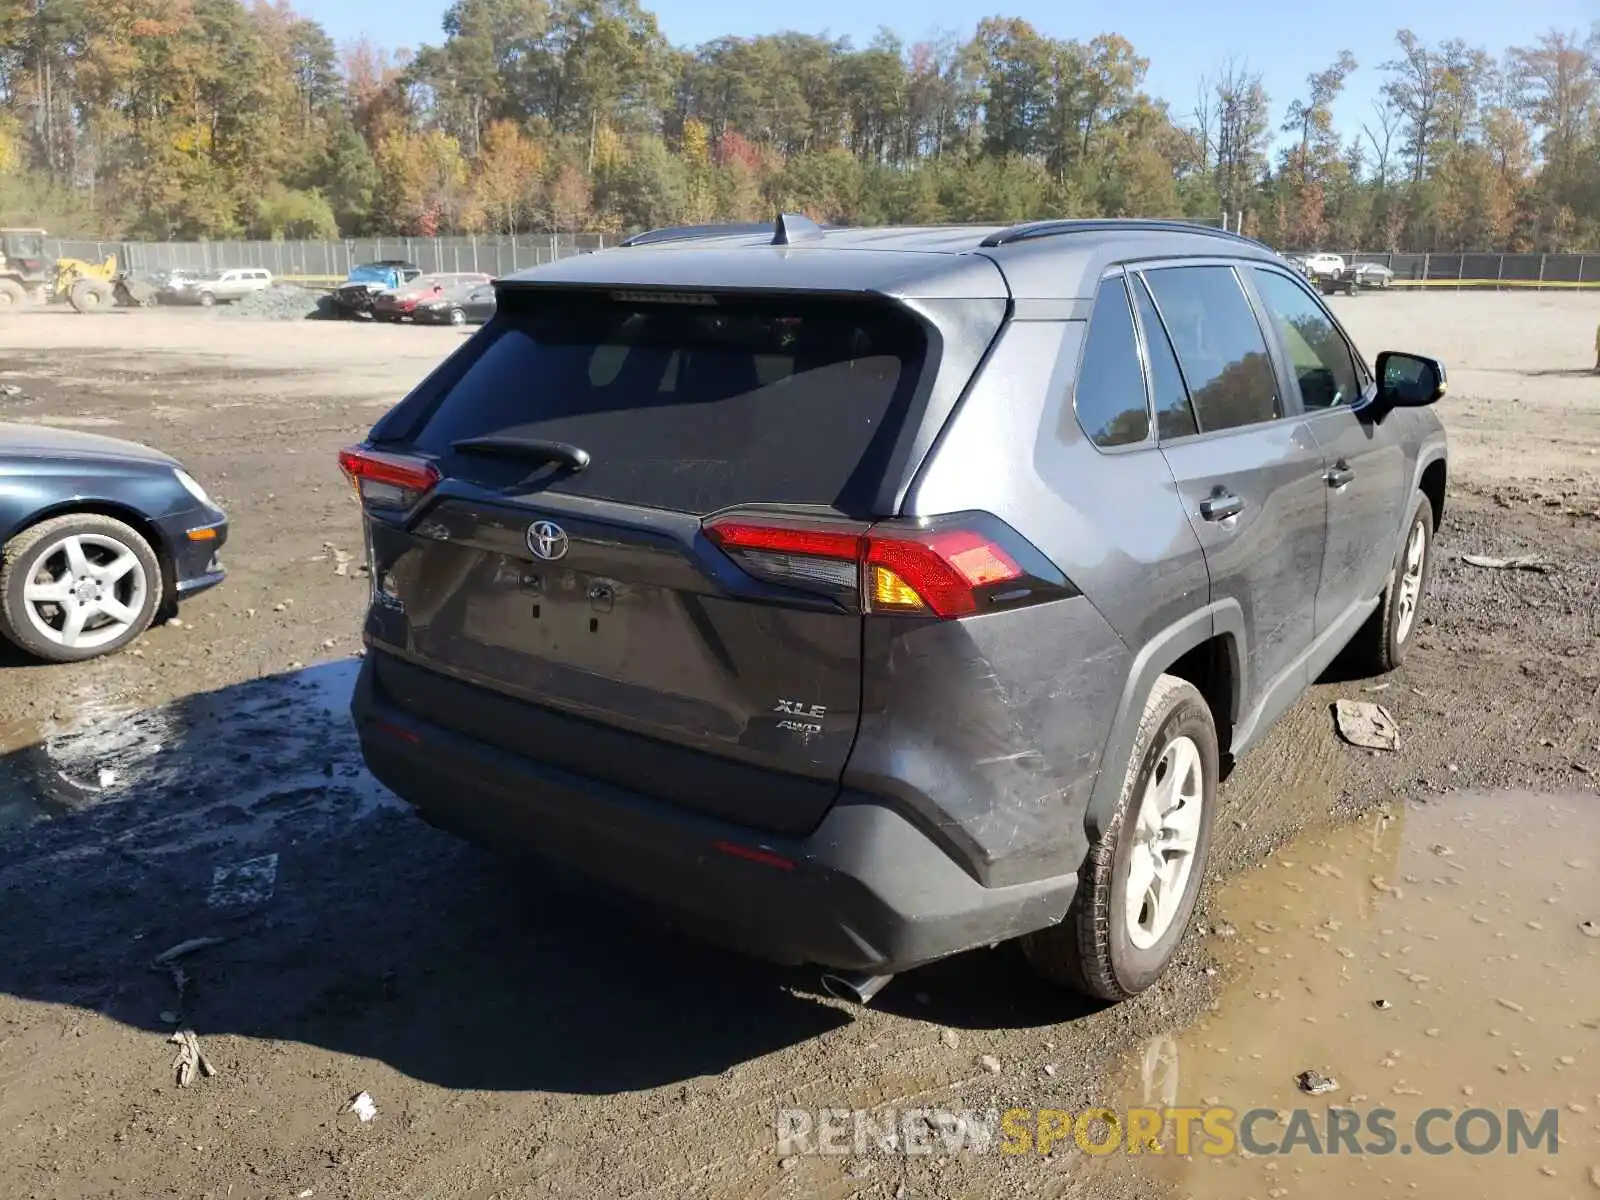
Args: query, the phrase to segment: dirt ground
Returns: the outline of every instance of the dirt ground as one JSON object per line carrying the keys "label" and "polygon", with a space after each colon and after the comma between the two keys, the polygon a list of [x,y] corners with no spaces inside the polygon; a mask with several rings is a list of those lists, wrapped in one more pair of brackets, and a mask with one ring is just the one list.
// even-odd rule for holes
{"label": "dirt ground", "polygon": [[[121,657],[63,669],[0,657],[0,1188],[11,1198],[503,1198],[550,1195],[641,1197],[950,1197],[1319,1194],[1260,1174],[1217,1189],[1119,1157],[957,1155],[778,1156],[774,1110],[784,1107],[1061,1107],[1117,1103],[1141,1057],[1175,1039],[1204,1061],[1207,1025],[1257,1017],[1256,1076],[1199,1071],[1197,1086],[1247,1103],[1282,1104],[1282,1082],[1304,1068],[1370,1072],[1386,1052],[1423,1044],[1351,1018],[1339,1037],[1308,1043],[1308,971],[1339,948],[1315,933],[1320,895],[1292,864],[1338,859],[1342,823],[1407,819],[1424,840],[1506,873],[1494,891],[1536,906],[1545,878],[1570,873],[1528,958],[1571,965],[1527,985],[1587,999],[1541,1016],[1570,1031],[1532,1048],[1573,1057],[1584,1086],[1537,1095],[1587,1109],[1556,1177],[1522,1165],[1514,1184],[1530,1197],[1589,1194],[1600,1071],[1596,1071],[1600,946],[1576,926],[1600,918],[1593,876],[1600,779],[1600,378],[1590,374],[1600,295],[1391,295],[1334,300],[1363,349],[1410,348],[1446,359],[1453,475],[1426,626],[1406,668],[1382,681],[1342,678],[1336,666],[1225,784],[1212,891],[1175,969],[1138,1002],[1099,1012],[1036,984],[1010,947],[971,954],[897,979],[864,1011],[821,996],[814,973],[767,968],[670,935],[547,869],[499,861],[416,823],[362,770],[345,714],[366,588],[356,507],[333,457],[464,336],[457,330],[238,320],[203,312],[20,315],[1,323],[0,419],[77,427],[154,444],[181,457],[230,512],[229,579]],[[1400,723],[1400,751],[1379,756],[1340,743],[1328,715],[1334,698],[1381,700]],[[1571,869],[1559,836],[1489,853],[1518,813],[1548,803],[1575,813]],[[1465,962],[1506,957],[1506,942],[1461,921],[1423,929]],[[216,1075],[175,1086],[173,1021],[195,1031]],[[1469,567],[1461,553],[1538,556],[1545,573]],[[1501,975],[1461,970],[1452,990],[1492,1006]],[[1350,919],[1406,924],[1406,897],[1388,892]],[[153,956],[197,936],[227,939],[181,958],[182,986]],[[1394,950],[1375,929],[1343,946],[1366,969]],[[1256,920],[1294,927],[1279,954],[1254,952]],[[1299,888],[1310,898],[1274,919],[1262,905]],[[370,1123],[341,1110],[362,1090],[378,1108]],[[1275,990],[1296,997],[1291,1016],[1260,1007]],[[1495,1074],[1480,1053],[1482,1098],[1491,1103]]]}

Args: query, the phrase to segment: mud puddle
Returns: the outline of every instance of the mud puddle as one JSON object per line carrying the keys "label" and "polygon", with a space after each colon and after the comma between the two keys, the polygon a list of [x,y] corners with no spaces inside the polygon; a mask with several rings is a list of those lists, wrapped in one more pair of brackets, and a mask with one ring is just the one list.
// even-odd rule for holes
{"label": "mud puddle", "polygon": [[[1126,1162],[1191,1200],[1345,1196],[1454,1198],[1460,1196],[1591,1197],[1600,1189],[1600,796],[1498,793],[1401,806],[1352,826],[1303,837],[1262,868],[1224,883],[1213,903],[1210,941],[1230,980],[1206,1020],[1150,1044],[1130,1072],[1127,1107],[1232,1108],[1239,1149],[1179,1156],[1172,1126],[1160,1159],[1144,1153]],[[1521,1110],[1529,1136],[1510,1154],[1512,1110]],[[1370,1124],[1376,1110],[1390,1110],[1393,1146]],[[1337,1121],[1359,1130],[1352,1145],[1333,1136]],[[1553,1155],[1542,1132],[1552,1110],[1558,1141]]]}
{"label": "mud puddle", "polygon": [[244,844],[265,838],[285,821],[305,829],[356,822],[394,801],[363,769],[347,710],[358,663],[346,659],[141,709],[118,709],[82,696],[63,706],[70,718],[0,727],[0,869],[14,854],[30,857],[18,840],[75,854],[96,853],[113,844],[120,852],[174,853],[220,838]]}

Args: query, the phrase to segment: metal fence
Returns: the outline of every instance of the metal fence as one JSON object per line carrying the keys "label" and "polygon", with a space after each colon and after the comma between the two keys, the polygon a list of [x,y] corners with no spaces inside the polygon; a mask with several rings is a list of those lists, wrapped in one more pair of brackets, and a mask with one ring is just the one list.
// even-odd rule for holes
{"label": "metal fence", "polygon": [[320,283],[343,280],[354,265],[387,259],[413,262],[425,272],[479,272],[500,276],[572,255],[595,252],[616,241],[601,235],[533,234],[524,236],[354,239],[339,241],[290,241],[133,242],[57,240],[46,244],[47,254],[101,263],[109,254],[118,256],[120,266],[140,274],[178,270],[208,272],[240,267],[266,268],[276,277],[295,282]]}
{"label": "metal fence", "polygon": [[1482,253],[1426,254],[1349,252],[1342,255],[1348,264],[1379,263],[1393,272],[1395,285],[1415,287],[1493,289],[1600,287],[1600,254],[1504,254]]}
{"label": "metal fence", "polygon": [[[284,280],[316,284],[343,280],[352,266],[387,258],[411,261],[424,271],[479,272],[499,276],[569,256],[602,250],[619,240],[605,235],[532,234],[520,236],[358,239],[338,241],[288,241],[130,242],[56,240],[46,247],[53,256],[100,261],[115,253],[121,264],[139,274],[173,270],[213,271],[236,267],[263,267]],[[1395,286],[1441,288],[1553,288],[1600,287],[1600,254],[1390,254],[1355,251],[1342,254],[1348,263],[1379,263],[1392,270]]]}

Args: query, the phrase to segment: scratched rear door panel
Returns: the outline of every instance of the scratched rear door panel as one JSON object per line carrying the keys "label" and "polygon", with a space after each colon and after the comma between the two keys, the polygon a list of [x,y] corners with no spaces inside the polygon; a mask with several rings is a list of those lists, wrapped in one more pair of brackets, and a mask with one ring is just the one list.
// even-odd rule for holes
{"label": "scratched rear door panel", "polygon": [[[857,730],[862,680],[862,616],[838,600],[761,581],[734,564],[704,533],[705,517],[754,505],[773,511],[867,519],[927,347],[917,323],[891,309],[839,300],[657,305],[612,299],[519,308],[504,298],[475,358],[400,450],[432,458],[445,476],[432,498],[402,520],[370,520],[377,598],[370,621],[377,683],[393,703],[421,717],[554,766],[780,833],[813,829],[832,803]],[[535,438],[581,448],[591,461],[580,471],[452,448],[464,438]]]}

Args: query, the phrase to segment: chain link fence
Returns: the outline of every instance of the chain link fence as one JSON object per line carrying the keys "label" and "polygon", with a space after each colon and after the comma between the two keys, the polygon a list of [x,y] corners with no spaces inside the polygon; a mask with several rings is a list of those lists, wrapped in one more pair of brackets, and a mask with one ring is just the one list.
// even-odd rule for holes
{"label": "chain link fence", "polygon": [[562,258],[602,250],[619,240],[601,235],[536,234],[500,237],[382,238],[329,241],[293,241],[119,242],[108,241],[50,240],[45,251],[56,258],[74,258],[98,263],[115,254],[120,266],[142,276],[177,270],[205,273],[240,267],[265,268],[278,279],[316,285],[342,281],[356,264],[399,259],[416,265],[424,272],[483,272],[497,277]]}
{"label": "chain link fence", "polygon": [[1341,254],[1349,266],[1372,262],[1392,270],[1394,286],[1442,288],[1498,289],[1600,287],[1600,255],[1568,254],[1514,254],[1468,253],[1443,254],[1369,253],[1356,251]]}
{"label": "chain link fence", "polygon": [[[594,253],[615,245],[618,237],[592,234],[533,234],[520,236],[355,239],[338,241],[119,242],[55,240],[46,245],[50,255],[98,262],[115,253],[121,265],[140,275],[177,270],[209,272],[238,267],[265,268],[282,280],[314,285],[334,283],[345,278],[354,265],[388,259],[409,261],[425,272],[481,272],[498,277],[576,254]],[[1396,287],[1483,289],[1600,287],[1600,254],[1419,254],[1352,251],[1341,254],[1348,264],[1377,263],[1390,269]]]}

